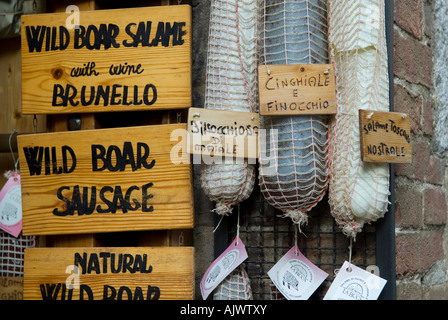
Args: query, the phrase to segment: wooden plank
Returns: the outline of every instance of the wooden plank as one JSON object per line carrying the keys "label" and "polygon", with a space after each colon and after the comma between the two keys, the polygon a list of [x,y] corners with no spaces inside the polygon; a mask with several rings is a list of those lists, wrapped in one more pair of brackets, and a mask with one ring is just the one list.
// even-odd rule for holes
{"label": "wooden plank", "polygon": [[[29,235],[125,231],[193,228],[193,208],[191,167],[187,152],[177,154],[179,148],[186,150],[186,124],[173,124],[136,127],[25,135],[18,138],[22,185],[23,233]],[[25,151],[38,152],[33,155],[25,156]],[[29,165],[33,159],[37,161],[38,165]]]}
{"label": "wooden plank", "polygon": [[0,277],[0,300],[23,300],[23,277]]}
{"label": "wooden plank", "polygon": [[366,110],[359,110],[359,116],[361,152],[361,157],[363,161],[370,162],[405,163],[411,163],[412,159],[412,152],[410,124],[410,119],[407,114],[392,112],[382,112]]}
{"label": "wooden plank", "polygon": [[70,15],[66,13],[57,13],[22,16],[22,87],[23,113],[30,114],[81,113],[120,111],[180,109],[191,107],[191,7],[187,5],[88,11],[79,12],[80,28],[67,28],[66,21]]}
{"label": "wooden plank", "polygon": [[203,156],[231,157],[248,158],[254,159],[258,158],[258,141],[259,119],[258,113],[239,112],[216,110],[200,108],[190,108],[188,115],[188,140],[187,145],[189,154],[199,154]]}
{"label": "wooden plank", "polygon": [[[194,298],[194,247],[167,247],[159,248],[155,247],[91,248],[79,248],[34,248],[25,250],[24,279],[24,300],[43,300],[44,296],[52,298],[69,300],[69,294],[68,283],[74,286],[70,297],[74,300],[81,300],[81,290],[83,300],[95,300],[112,299],[116,300],[137,299],[147,300],[149,295],[149,299],[172,300],[185,300]],[[51,286],[55,288],[50,296],[49,292]],[[74,272],[74,266],[78,268],[78,274]],[[59,292],[56,291],[59,284]]]}
{"label": "wooden plank", "polygon": [[333,65],[329,65],[309,64],[310,65],[260,65],[258,69],[259,77],[260,115],[297,115],[336,114],[335,80],[334,69]]}

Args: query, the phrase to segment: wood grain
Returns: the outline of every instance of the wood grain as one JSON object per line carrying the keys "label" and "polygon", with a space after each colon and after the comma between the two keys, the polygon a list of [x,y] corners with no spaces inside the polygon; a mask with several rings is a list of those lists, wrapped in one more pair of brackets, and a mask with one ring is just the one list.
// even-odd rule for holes
{"label": "wood grain", "polygon": [[220,156],[232,158],[234,157],[258,159],[258,143],[259,117],[258,113],[227,111],[198,108],[190,108],[188,115],[188,152],[192,154],[199,154],[209,156]]}
{"label": "wood grain", "polygon": [[[171,150],[179,144],[186,150],[186,124],[174,124],[124,128],[89,130],[29,135],[19,136],[18,141],[22,180],[23,233],[28,235],[86,233],[93,232],[110,232],[119,231],[193,228],[193,209],[191,168],[187,152],[173,155],[178,164],[171,160]],[[39,175],[31,175],[24,150],[40,146],[46,148],[56,147],[57,167],[62,167],[62,146],[70,146],[76,157],[76,168],[70,173],[53,174],[51,169],[46,175],[44,167]],[[138,157],[138,142],[147,145],[149,153],[146,160],[147,168],[142,164],[139,169],[126,164],[123,171],[110,171],[110,167],[100,171],[94,171],[92,145],[104,147],[105,152],[114,149],[123,154],[125,142],[133,147],[133,155],[136,162]],[[127,199],[118,200],[116,213],[99,213],[97,206],[92,212],[83,214],[81,210],[74,209],[71,214],[63,216],[54,214],[54,209],[60,213],[68,211],[69,203],[76,204],[79,209],[83,201],[84,187],[88,188],[87,201],[91,204],[92,187],[96,188],[96,205],[106,209],[112,206],[101,199],[100,192],[105,187],[110,187],[110,191],[104,192],[104,197],[113,203],[117,187],[121,188],[123,199],[128,189],[134,188]],[[144,211],[143,186],[152,183],[146,194],[153,194],[152,198],[146,198],[147,207],[153,206],[153,212]],[[110,164],[118,169],[116,151],[110,153]],[[75,186],[79,186],[80,195],[76,202],[74,195]],[[137,211],[119,209],[120,205],[135,207]],[[183,132],[184,136],[175,136],[171,142],[173,132]],[[67,168],[72,167],[71,156],[67,156]],[[97,161],[97,170],[103,167],[103,159]],[[69,201],[62,200],[58,192]],[[135,200],[141,205],[138,209]],[[104,158],[108,164],[106,152]],[[147,151],[141,150],[142,156]],[[62,185],[67,189],[61,190]]]}
{"label": "wood grain", "polygon": [[[105,286],[113,287],[116,291],[116,300],[118,296],[118,292],[121,287],[127,287],[132,294],[131,300],[135,298],[136,287],[140,287],[145,301],[148,286],[157,287],[160,293],[159,300],[185,300],[194,298],[194,247],[155,247],[85,248],[79,247],[77,248],[31,248],[25,250],[24,279],[24,300],[43,300],[40,285],[65,284],[68,277],[74,276],[73,268],[67,271],[67,267],[75,265],[75,254],[78,253],[83,259],[86,252],[86,264],[81,263],[77,264],[80,285],[88,286],[91,290],[93,300],[100,300],[104,298],[104,290]],[[130,274],[129,269],[115,273],[111,273],[111,266],[112,254],[115,254],[115,269],[119,265],[118,258],[120,254],[130,255],[126,261],[134,261],[129,265],[135,272]],[[135,263],[138,254],[141,258],[146,254],[146,266],[143,262],[138,268]],[[73,288],[73,300],[80,300],[80,289]],[[56,299],[61,301],[62,291],[62,286]],[[128,299],[127,292],[123,291],[122,299]],[[147,273],[141,272],[142,269],[148,270],[152,266],[151,272]],[[113,290],[109,288],[107,296],[110,297]],[[95,259],[91,258],[98,258],[99,264],[95,264]],[[89,297],[85,293],[84,300]],[[69,294],[66,290],[66,300]],[[74,283],[70,277],[69,282]]]}
{"label": "wood grain", "polygon": [[334,68],[332,65],[316,64],[310,64],[308,65],[260,65],[258,69],[259,79],[260,111],[260,115],[311,115],[336,114],[335,81]]}
{"label": "wood grain", "polygon": [[360,141],[361,145],[361,160],[369,162],[404,163],[412,163],[412,150],[410,124],[410,117],[406,114],[394,112],[382,112],[366,110],[359,110]]}

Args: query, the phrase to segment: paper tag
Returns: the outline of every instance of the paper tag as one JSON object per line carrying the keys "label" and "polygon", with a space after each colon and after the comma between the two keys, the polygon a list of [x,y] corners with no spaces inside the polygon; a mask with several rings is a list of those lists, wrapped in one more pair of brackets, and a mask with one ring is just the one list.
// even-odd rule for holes
{"label": "paper tag", "polygon": [[235,269],[245,260],[246,260],[248,256],[244,245],[240,238],[237,236],[231,244],[209,267],[203,276],[200,284],[200,288],[203,299],[205,300],[212,291]]}
{"label": "paper tag", "polygon": [[0,229],[1,229],[16,237],[19,235],[22,229],[22,213],[21,190],[21,185],[20,174],[14,173],[8,180],[0,192]]}
{"label": "paper tag", "polygon": [[268,274],[271,279],[279,291],[289,300],[307,300],[326,278],[327,278],[328,274],[310,262],[300,251],[295,245],[294,247],[287,252],[269,271]]}
{"label": "paper tag", "polygon": [[387,281],[370,272],[364,270],[346,261],[343,265],[326,294],[323,300],[377,300]]}

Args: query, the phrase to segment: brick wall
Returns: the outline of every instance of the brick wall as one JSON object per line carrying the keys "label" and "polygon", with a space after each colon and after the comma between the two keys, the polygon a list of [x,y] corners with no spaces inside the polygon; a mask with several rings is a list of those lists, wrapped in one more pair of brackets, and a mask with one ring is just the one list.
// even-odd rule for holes
{"label": "brick wall", "polygon": [[441,0],[395,0],[394,13],[394,95],[395,111],[409,113],[411,120],[411,130],[413,142],[413,164],[395,165],[396,235],[396,257],[397,299],[448,299],[447,252],[447,204],[446,151],[441,146],[439,138],[448,127],[439,124],[448,107],[443,100],[441,92],[448,91],[437,77],[439,65],[437,62],[439,57],[438,50],[442,49],[443,39],[437,28],[440,22],[448,23],[448,16],[445,3]]}

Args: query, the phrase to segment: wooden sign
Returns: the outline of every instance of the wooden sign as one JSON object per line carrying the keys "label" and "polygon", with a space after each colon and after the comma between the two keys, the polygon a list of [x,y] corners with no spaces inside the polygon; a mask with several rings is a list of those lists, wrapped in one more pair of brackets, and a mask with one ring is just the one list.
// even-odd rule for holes
{"label": "wooden sign", "polygon": [[254,159],[258,158],[258,141],[259,119],[258,113],[226,111],[198,108],[190,108],[188,116],[188,152],[192,154],[198,154],[211,157],[246,158]]}
{"label": "wooden sign", "polygon": [[194,247],[155,247],[149,248],[139,247],[137,248],[31,248],[25,250],[24,279],[24,300],[185,300],[194,298]]}
{"label": "wooden sign", "polygon": [[411,163],[412,159],[412,151],[410,129],[410,120],[408,115],[401,113],[372,111],[368,110],[359,110],[360,137],[361,149],[361,157],[363,161],[370,162],[405,163]]}
{"label": "wooden sign", "polygon": [[23,300],[23,277],[20,277],[17,276],[13,277],[0,277],[0,300]]}
{"label": "wooden sign", "polygon": [[258,69],[259,79],[260,115],[312,115],[335,114],[337,110],[335,92],[335,82],[334,67],[330,65],[308,64],[310,65],[260,65]]}
{"label": "wooden sign", "polygon": [[[23,227],[23,234],[28,235],[86,233],[140,230],[171,229],[193,228],[193,209],[191,168],[188,155],[176,152],[179,143],[186,144],[186,136],[179,142],[179,132],[186,134],[186,124],[174,124],[137,127],[76,131],[27,135],[18,136],[21,179]],[[172,132],[177,132],[173,139]]]}
{"label": "wooden sign", "polygon": [[187,5],[151,7],[128,9],[89,11],[79,11],[79,25],[73,25],[71,14],[65,13],[22,15],[22,113],[27,114],[46,114],[171,109],[187,108],[191,106],[191,7]]}

